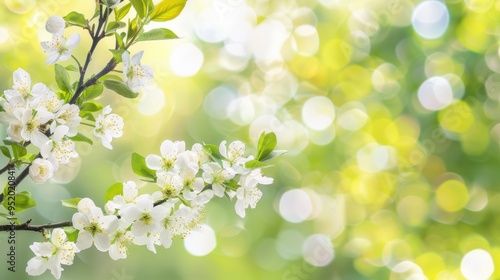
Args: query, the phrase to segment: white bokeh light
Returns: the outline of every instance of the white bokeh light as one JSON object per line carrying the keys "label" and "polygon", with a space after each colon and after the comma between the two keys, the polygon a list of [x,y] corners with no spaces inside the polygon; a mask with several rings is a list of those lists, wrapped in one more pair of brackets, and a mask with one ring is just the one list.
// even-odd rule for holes
{"label": "white bokeh light", "polygon": [[216,239],[215,234],[212,228],[205,224],[201,224],[199,227],[195,228],[185,237],[184,241],[184,245],[187,251],[191,254],[195,256],[204,256],[208,254],[213,251],[216,246]]}
{"label": "white bokeh light", "polygon": [[204,100],[203,106],[205,111],[212,117],[218,119],[226,119],[228,116],[228,111],[227,109],[233,100],[237,99],[238,95],[235,90],[227,87],[218,87],[209,92]]}
{"label": "white bokeh light", "polygon": [[305,240],[303,244],[302,249],[303,256],[305,261],[310,264],[317,267],[322,267],[328,265],[333,259],[335,255],[333,245],[329,237],[322,234],[315,234],[310,236]]}
{"label": "white bokeh light", "polygon": [[389,169],[395,166],[396,162],[397,155],[397,151],[393,147],[389,146],[381,145],[377,143],[369,143],[359,150],[356,156],[358,165],[362,170],[369,172],[377,172],[383,170]]}
{"label": "white bokeh light", "polygon": [[335,108],[332,102],[329,98],[322,96],[316,96],[307,100],[303,106],[302,111],[302,119],[305,125],[311,129],[320,131],[325,129],[331,125],[335,117]]}
{"label": "white bokeh light", "polygon": [[294,51],[301,55],[310,56],[315,55],[319,48],[319,36],[317,31],[315,27],[311,25],[306,25],[299,26],[294,30],[292,38],[292,47]]}
{"label": "white bokeh light", "polygon": [[294,223],[299,223],[304,221],[311,215],[313,211],[313,207],[311,199],[309,195],[306,191],[299,189],[294,189],[284,193],[281,197],[279,204],[279,211],[282,217],[289,222]]}
{"label": "white bokeh light", "polygon": [[454,101],[453,91],[451,86],[448,80],[442,77],[438,76],[427,79],[419,88],[418,93],[418,98],[421,104],[424,108],[428,110],[435,111],[443,109],[450,105]]}
{"label": "white bokeh light", "polygon": [[165,98],[163,90],[156,85],[152,86],[149,86],[144,90],[145,94],[141,94],[141,98],[138,105],[137,109],[141,114],[149,116],[155,114],[159,112],[164,108],[165,104]]}
{"label": "white bokeh light", "polygon": [[448,10],[446,6],[442,2],[436,1],[424,1],[416,7],[413,13],[412,20],[413,29],[414,28],[418,35],[426,39],[435,39],[441,37],[446,31],[448,27],[450,18]]}
{"label": "white bokeh light", "polygon": [[467,280],[486,280],[490,278],[494,271],[494,265],[493,260],[490,254],[486,251],[482,249],[474,249],[476,250],[469,251],[463,258],[460,266],[460,270]]}
{"label": "white bokeh light", "polygon": [[173,50],[171,54],[169,63],[170,67],[174,74],[179,75],[177,76],[187,77],[195,75],[200,69],[202,67],[204,60],[204,56],[200,49],[196,46],[190,43],[182,44],[178,46]]}
{"label": "white bokeh light", "polygon": [[350,102],[343,105],[339,110],[339,116],[337,120],[337,124],[341,127],[347,130],[352,131],[357,131],[365,125],[368,120],[368,115],[367,115],[365,106],[359,102]]}

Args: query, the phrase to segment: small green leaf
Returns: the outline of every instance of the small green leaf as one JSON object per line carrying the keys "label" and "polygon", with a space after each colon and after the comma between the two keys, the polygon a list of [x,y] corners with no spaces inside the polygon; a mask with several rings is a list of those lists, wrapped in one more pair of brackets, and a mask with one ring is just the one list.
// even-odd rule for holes
{"label": "small green leaf", "polygon": [[62,206],[66,207],[71,208],[77,209],[77,206],[81,199],[83,198],[71,198],[73,199],[61,200],[62,204]]}
{"label": "small green leaf", "polygon": [[[15,213],[20,212],[36,206],[36,201],[31,198],[31,194],[27,191],[21,191],[23,192],[16,193],[14,197],[15,201]],[[7,203],[13,201],[5,198],[2,204],[7,210],[9,206]]]}
{"label": "small green leaf", "polygon": [[68,138],[72,140],[72,141],[79,142],[83,142],[87,143],[91,145],[93,144],[93,141],[87,137],[80,133],[79,133],[76,135]]}
{"label": "small green leaf", "polygon": [[105,194],[104,199],[105,202],[112,200],[117,195],[122,195],[123,193],[123,183],[115,183],[108,188]]}
{"label": "small green leaf", "polygon": [[71,83],[70,85],[68,73],[64,67],[58,64],[55,64],[55,79],[57,84],[60,89],[67,92],[71,92],[72,90]]}
{"label": "small green leaf", "polygon": [[135,10],[136,10],[137,14],[140,18],[144,18],[146,14],[146,8],[145,1],[143,0],[130,0],[131,3]]}
{"label": "small green leaf", "polygon": [[12,144],[13,155],[14,159],[18,160],[19,159],[25,155],[27,154],[27,150],[24,146],[19,144],[20,143],[16,143]]}
{"label": "small green leaf", "polygon": [[215,145],[209,144],[204,144],[204,150],[211,156],[215,159],[221,160],[223,158],[219,151],[219,147]]}
{"label": "small green leaf", "polygon": [[102,93],[104,89],[103,85],[100,83],[98,83],[88,87],[83,93],[80,98],[82,102],[89,101],[87,100],[92,100],[100,96]]}
{"label": "small green leaf", "polygon": [[11,159],[11,157],[10,150],[5,146],[0,146],[0,149],[3,155],[4,155],[8,158]]}
{"label": "small green leaf", "polygon": [[[115,38],[120,50],[123,50],[125,47],[125,43],[124,45],[123,39],[125,38],[126,34],[125,32],[120,33],[122,34],[115,33]],[[121,62],[121,57],[120,60]],[[117,62],[119,62],[118,60]]]}
{"label": "small green leaf", "polygon": [[268,161],[284,154],[288,151],[285,150],[275,150],[273,151],[263,158],[261,160],[262,162],[267,161]]}
{"label": "small green leaf", "polygon": [[251,160],[245,163],[245,168],[252,169],[264,167],[268,166],[268,164],[257,160]]}
{"label": "small green leaf", "polygon": [[80,72],[79,71],[79,70],[76,66],[72,65],[69,65],[64,68],[68,71]]}
{"label": "small green leaf", "polygon": [[142,156],[136,153],[132,153],[131,160],[132,169],[134,173],[140,176],[153,179],[156,180],[156,172],[148,168],[146,164],[145,157]]}
{"label": "small green leaf", "polygon": [[154,29],[147,32],[143,33],[139,36],[138,35],[137,42],[142,41],[146,41],[159,40],[174,39],[179,38],[174,32],[168,29],[164,28],[157,28],[159,29]]}
{"label": "small green leaf", "polygon": [[274,149],[277,143],[276,134],[272,132],[266,134],[264,131],[259,138],[258,147],[258,152],[257,157],[256,159],[260,161],[261,160],[269,155]]}
{"label": "small green leaf", "polygon": [[65,232],[69,242],[75,242],[77,240],[79,232],[80,231],[72,227],[64,227],[63,229]]}
{"label": "small green leaf", "polygon": [[6,213],[0,213],[0,217],[2,217],[9,220],[15,219],[15,217],[11,216]]}
{"label": "small green leaf", "polygon": [[78,13],[74,11],[73,11],[67,15],[64,17],[63,17],[67,23],[71,25],[78,26],[85,28],[87,27],[87,22],[83,14]]}
{"label": "small green leaf", "polygon": [[124,83],[120,81],[108,79],[104,81],[104,86],[109,89],[114,91],[120,95],[127,98],[136,98],[138,95],[138,93],[133,91]]}
{"label": "small green leaf", "polygon": [[151,20],[154,21],[167,21],[176,18],[181,12],[184,8],[187,1],[188,0],[164,0],[157,5],[156,5],[151,15]]}
{"label": "small green leaf", "polygon": [[113,22],[109,22],[107,27],[106,30],[106,34],[110,35],[114,33],[117,30],[126,26],[127,25],[123,22],[115,21],[111,21]]}
{"label": "small green leaf", "polygon": [[121,50],[110,49],[110,50],[112,53],[114,59],[117,63],[122,62],[122,56],[125,51],[126,50],[120,49]]}
{"label": "small green leaf", "polygon": [[95,120],[94,116],[90,113],[86,113],[85,115],[81,116],[82,118],[90,121],[95,122]]}
{"label": "small green leaf", "polygon": [[80,107],[81,112],[95,112],[99,111],[103,108],[102,104],[92,101],[87,101]]}
{"label": "small green leaf", "polygon": [[129,3],[119,9],[115,9],[115,17],[117,21],[118,21],[124,18],[128,13],[131,7],[131,3]]}

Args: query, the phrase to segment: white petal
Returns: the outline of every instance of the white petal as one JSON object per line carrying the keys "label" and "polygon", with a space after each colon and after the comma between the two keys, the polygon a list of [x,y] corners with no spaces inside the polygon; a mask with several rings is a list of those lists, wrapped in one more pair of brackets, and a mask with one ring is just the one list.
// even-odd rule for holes
{"label": "white petal", "polygon": [[212,184],[212,189],[214,193],[214,195],[215,195],[219,197],[223,197],[224,195],[225,188],[222,185],[218,184],[214,184],[213,186]]}
{"label": "white petal", "polygon": [[110,239],[108,235],[103,233],[99,233],[94,236],[94,241],[96,248],[100,251],[104,252],[108,250],[110,246]]}
{"label": "white petal", "polygon": [[235,205],[235,210],[238,215],[242,218],[244,218],[246,214],[245,211],[245,206],[242,200],[238,200]]}
{"label": "white petal", "polygon": [[163,165],[161,156],[155,155],[148,155],[146,158],[146,163],[147,167],[153,170],[157,170],[161,169]]}
{"label": "white petal", "polygon": [[93,238],[91,234],[89,232],[85,231],[80,231],[77,239],[76,246],[77,246],[79,250],[84,250],[90,248],[92,245]]}
{"label": "white petal", "polygon": [[67,41],[66,43],[66,47],[70,50],[71,50],[77,47],[80,41],[80,35],[76,33],[69,36]]}
{"label": "white petal", "polygon": [[167,230],[162,230],[160,233],[160,241],[163,246],[168,249],[169,248],[171,247],[172,242],[172,238],[170,232]]}
{"label": "white petal", "polygon": [[46,271],[47,267],[47,260],[41,257],[36,256],[36,257],[31,258],[28,262],[26,269],[26,273],[29,275],[33,276],[37,276],[42,274]]}
{"label": "white petal", "polygon": [[132,65],[140,65],[140,61],[144,52],[143,50],[135,54],[132,58]]}

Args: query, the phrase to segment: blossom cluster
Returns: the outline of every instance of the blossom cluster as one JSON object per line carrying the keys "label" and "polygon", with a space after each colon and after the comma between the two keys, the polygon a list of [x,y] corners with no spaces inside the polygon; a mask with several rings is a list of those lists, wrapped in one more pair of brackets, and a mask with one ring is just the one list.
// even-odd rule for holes
{"label": "blossom cluster", "polygon": [[[235,211],[239,216],[245,217],[247,207],[255,208],[262,195],[258,187],[259,184],[272,184],[273,178],[263,176],[260,168],[246,168],[245,163],[254,159],[253,155],[245,157],[245,145],[239,141],[234,141],[227,146],[224,140],[219,146],[217,156],[209,152],[200,144],[194,144],[191,150],[186,150],[184,142],[166,140],[161,144],[160,155],[148,155],[145,159],[145,163],[150,172],[154,174],[157,191],[141,194],[138,185],[132,181],[122,183],[119,193],[106,203],[103,211],[89,198],[82,198],[77,205],[78,212],[72,216],[72,226],[79,231],[75,246],[70,242],[63,258],[54,253],[50,259],[40,253],[40,244],[35,242],[31,247],[36,256],[28,264],[26,271],[31,275],[37,275],[49,268],[57,279],[61,269],[61,264],[70,264],[75,253],[95,245],[97,250],[108,253],[113,260],[123,259],[127,257],[127,248],[131,245],[145,245],[149,250],[156,254],[156,246],[170,247],[174,236],[184,237],[194,228],[200,225],[206,211],[206,204],[216,196],[221,198],[225,195],[231,199],[236,198]],[[47,243],[46,247],[55,248],[61,247],[61,238]]]}
{"label": "blossom cluster", "polygon": [[[60,166],[68,163],[73,158],[78,157],[74,141],[70,139],[78,134],[78,127],[82,120],[80,109],[77,105],[67,103],[45,85],[41,83],[32,84],[30,74],[20,68],[13,73],[13,84],[12,88],[4,91],[4,95],[0,99],[0,105],[3,110],[0,114],[0,122],[8,125],[7,132],[7,139],[25,146],[32,144],[40,150],[40,157],[33,160],[29,170],[29,175],[35,183],[43,183],[50,179]],[[121,117],[115,114],[111,114],[111,109],[108,105],[97,118],[94,131],[95,136],[99,138],[105,147],[112,149],[110,144],[112,137],[121,137],[124,122]]]}

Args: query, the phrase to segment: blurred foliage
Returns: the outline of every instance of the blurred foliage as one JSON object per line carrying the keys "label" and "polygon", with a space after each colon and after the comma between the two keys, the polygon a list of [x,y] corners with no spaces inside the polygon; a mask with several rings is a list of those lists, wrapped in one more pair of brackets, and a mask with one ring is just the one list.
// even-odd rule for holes
{"label": "blurred foliage", "polygon": [[[264,195],[257,208],[248,212],[246,220],[239,219],[229,203],[223,201],[209,208],[206,222],[217,234],[217,248],[207,256],[195,257],[188,254],[178,239],[170,250],[161,250],[154,256],[144,248],[134,249],[127,260],[113,263],[106,254],[87,249],[62,275],[68,279],[284,279],[410,279],[465,279],[463,274],[471,265],[464,256],[476,248],[487,251],[481,270],[496,268],[491,279],[500,279],[500,195],[498,191],[500,150],[500,57],[498,44],[500,0],[430,1],[433,9],[425,11],[420,1],[400,0],[282,0],[278,1],[244,0],[189,0],[182,15],[170,23],[181,39],[165,43],[148,41],[133,48],[146,50],[142,62],[151,65],[155,72],[155,82],[135,100],[124,99],[105,91],[101,100],[103,104],[111,103],[126,121],[124,137],[117,140],[112,152],[80,142],[78,149],[83,159],[60,174],[51,186],[24,185],[36,196],[43,197],[34,210],[20,213],[20,221],[29,217],[39,222],[69,219],[71,211],[62,208],[58,200],[86,196],[103,197],[106,187],[118,181],[137,179],[131,172],[130,159],[132,150],[144,155],[155,153],[164,139],[217,143],[224,139],[245,139],[254,150],[262,130],[274,131],[278,138],[277,148],[290,151],[265,171],[276,178],[274,185],[263,188]],[[7,89],[11,83],[11,73],[19,67],[26,69],[34,80],[55,86],[51,71],[47,69],[39,42],[45,37],[44,24],[48,16],[76,10],[87,15],[92,14],[92,5],[66,0],[4,0],[1,6],[0,29],[0,83]],[[18,233],[18,270],[22,271],[31,254],[28,247],[38,236],[33,233]],[[112,56],[107,49],[100,49],[89,70],[96,71]],[[74,54],[83,58],[89,40],[82,31],[82,43]],[[16,273],[16,279],[27,279],[24,273]],[[52,278],[47,272],[39,279]]]}

